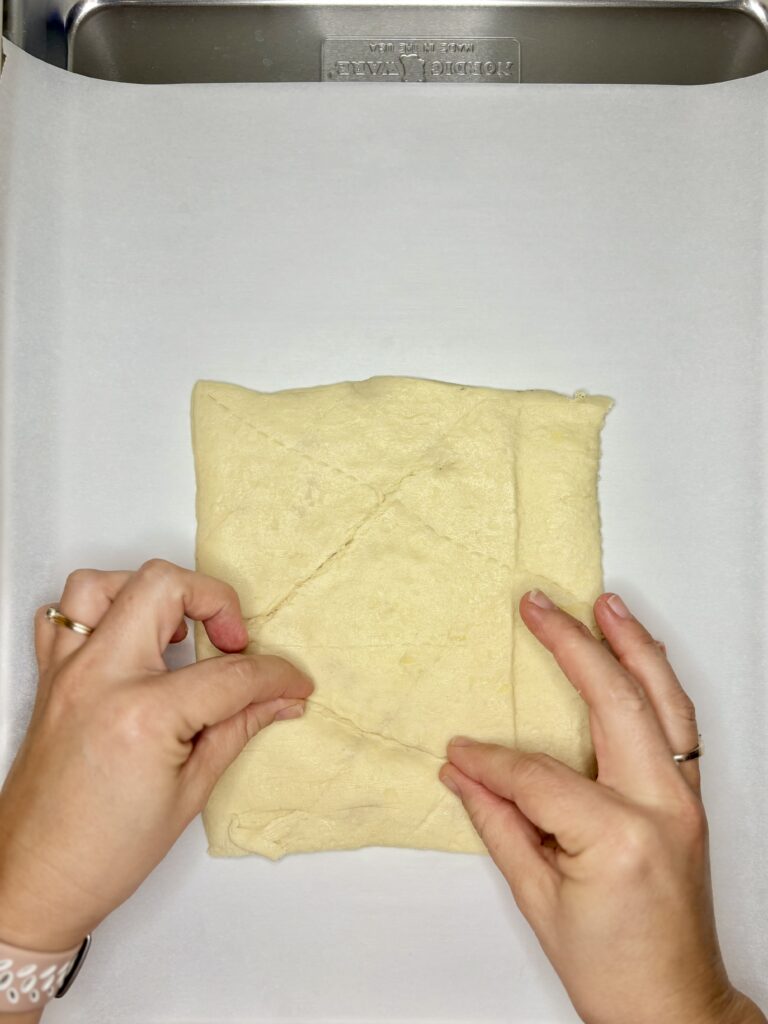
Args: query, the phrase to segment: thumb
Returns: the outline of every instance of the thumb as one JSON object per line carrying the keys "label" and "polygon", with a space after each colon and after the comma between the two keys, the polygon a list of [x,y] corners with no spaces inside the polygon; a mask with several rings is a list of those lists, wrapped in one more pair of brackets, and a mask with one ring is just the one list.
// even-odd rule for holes
{"label": "thumb", "polygon": [[[231,654],[204,660],[163,676],[162,686],[167,702],[175,709],[179,738],[184,741],[190,740],[206,728],[234,717],[249,706],[261,704],[281,698],[291,699],[295,703],[308,697],[314,690],[312,681],[298,669],[282,658],[268,655],[245,655]],[[244,743],[246,718],[242,718],[241,736]]]}
{"label": "thumb", "polygon": [[564,764],[544,754],[533,754],[494,744],[476,742],[465,737],[456,737],[449,743],[448,754],[451,764],[464,775],[504,800],[514,804],[536,828],[556,836],[560,846],[568,853],[578,853],[592,844],[596,835],[603,834],[610,814],[611,800],[606,789],[585,778]]}
{"label": "thumb", "polygon": [[542,846],[540,833],[514,804],[492,792],[483,785],[468,777],[451,763],[442,766],[440,780],[460,798],[475,828],[492,858],[503,874],[520,908],[527,917],[542,895],[553,890],[557,881],[557,874],[550,860],[550,851]]}
{"label": "thumb", "polygon": [[252,738],[274,722],[302,717],[305,709],[305,700],[293,698],[278,698],[261,703],[249,705],[227,719],[205,728],[196,738],[194,748],[183,769],[194,813],[202,809],[216,782]]}

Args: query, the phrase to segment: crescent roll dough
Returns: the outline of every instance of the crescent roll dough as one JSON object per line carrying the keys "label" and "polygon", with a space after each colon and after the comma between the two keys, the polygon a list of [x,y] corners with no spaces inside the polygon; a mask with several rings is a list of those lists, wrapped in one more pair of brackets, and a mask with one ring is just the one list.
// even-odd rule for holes
{"label": "crescent roll dough", "polygon": [[[592,627],[591,603],[601,590],[601,554],[597,490],[600,430],[611,400],[579,394],[572,398],[544,391],[517,392],[384,376],[363,381],[267,394],[202,380],[193,395],[193,431],[197,479],[198,569],[232,583],[239,595],[252,643],[248,650],[284,655],[311,675],[317,686],[302,719],[273,725],[251,741],[217,785],[203,814],[212,855],[259,854],[276,859],[287,853],[387,845],[457,851],[483,850],[459,802],[437,779],[448,741],[455,733],[551,753],[584,773],[593,769],[586,706],[520,620],[516,605],[523,592],[538,586]],[[198,629],[198,658],[218,653]]]}

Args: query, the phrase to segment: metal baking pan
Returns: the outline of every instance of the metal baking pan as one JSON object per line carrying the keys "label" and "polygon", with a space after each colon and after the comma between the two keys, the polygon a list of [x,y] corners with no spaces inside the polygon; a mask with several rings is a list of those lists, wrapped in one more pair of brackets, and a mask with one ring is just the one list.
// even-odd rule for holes
{"label": "metal baking pan", "polygon": [[247,81],[431,82],[628,83],[700,84],[731,80],[768,70],[768,0],[514,0],[487,0],[483,3],[348,3],[337,0],[252,0],[201,2],[186,0],[8,0],[5,33],[28,52],[77,73],[101,79],[142,83]]}

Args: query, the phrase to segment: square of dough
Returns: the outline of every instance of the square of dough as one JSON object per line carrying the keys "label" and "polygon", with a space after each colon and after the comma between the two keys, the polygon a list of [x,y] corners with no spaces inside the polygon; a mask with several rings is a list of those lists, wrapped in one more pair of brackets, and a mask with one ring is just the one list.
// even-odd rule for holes
{"label": "square of dough", "polygon": [[[417,379],[385,377],[271,394],[202,380],[193,395],[193,429],[197,482],[197,568],[234,585],[249,625],[250,651],[284,655],[311,675],[317,685],[303,719],[275,725],[254,738],[219,781],[203,815],[212,855],[262,854],[274,860],[288,853],[387,845],[457,851],[484,850],[459,802],[437,779],[448,741],[455,733],[547,752],[586,773],[593,768],[586,707],[548,654],[530,635],[516,612],[520,595],[537,585],[592,627],[591,604],[601,590],[601,551],[597,491],[600,429],[611,402],[605,398],[462,386]],[[198,658],[218,653],[198,628]]]}

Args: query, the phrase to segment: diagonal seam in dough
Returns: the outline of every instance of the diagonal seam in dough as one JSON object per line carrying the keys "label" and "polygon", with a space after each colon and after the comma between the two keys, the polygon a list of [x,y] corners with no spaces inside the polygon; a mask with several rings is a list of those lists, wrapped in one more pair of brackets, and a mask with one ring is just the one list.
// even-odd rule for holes
{"label": "diagonal seam in dough", "polygon": [[513,567],[485,551],[465,544],[456,538],[440,532],[434,528],[431,524],[412,508],[404,503],[401,499],[397,499],[397,504],[423,527],[439,539],[453,545],[461,550],[486,560],[505,570],[513,571]]}
{"label": "diagonal seam in dough", "polygon": [[[307,703],[325,717],[329,718],[349,728],[361,737],[372,737],[385,742],[389,742],[406,749],[422,753],[442,762],[446,759],[424,748],[406,743],[390,735],[361,728],[352,720],[334,711],[311,697]],[[306,813],[314,814],[315,809],[331,786],[350,766],[360,752],[359,748],[351,751],[349,755],[323,783],[320,790]],[[446,657],[449,650],[467,645],[457,644],[443,645],[445,652],[435,661],[430,663],[428,667],[432,671]],[[405,693],[402,699],[382,724],[383,729],[396,718],[407,698]],[[414,829],[414,835],[423,828],[426,822],[440,806],[439,801]],[[417,680],[421,678],[427,670],[426,666],[417,675]],[[270,840],[282,848],[282,844],[277,840]],[[387,648],[393,645],[379,645]],[[281,819],[287,816],[281,815]]]}
{"label": "diagonal seam in dough", "polygon": [[[351,547],[360,531],[375,517],[395,502],[397,493],[405,482],[420,473],[435,470],[437,463],[419,464],[431,451],[439,445],[469,416],[491,400],[487,397],[466,410],[436,439],[431,442],[416,458],[416,464],[379,495],[379,500],[352,529],[340,546],[329,555],[305,577],[297,582],[265,612],[249,617],[247,621],[258,621],[263,625],[271,620],[300,590],[326,570]],[[282,447],[289,448],[282,442],[256,427],[208,393],[208,397],[256,432],[266,437]],[[455,544],[461,548],[466,548],[461,542],[440,534],[418,516],[412,513],[429,530],[442,539]],[[498,561],[492,556],[479,552],[474,552],[491,561]],[[345,475],[351,476],[336,467],[330,467]],[[304,456],[311,461],[321,462],[312,457]],[[410,510],[400,502],[404,509]],[[500,563],[505,568],[510,568]]]}
{"label": "diagonal seam in dough", "polygon": [[363,736],[375,738],[383,742],[392,743],[405,749],[420,753],[442,762],[444,758],[425,748],[403,742],[393,737],[359,727],[354,721],[338,714],[330,708],[313,698],[308,698],[307,703],[312,709]]}
{"label": "diagonal seam in dough", "polygon": [[315,464],[320,465],[378,494],[377,489],[371,484],[336,466],[321,459],[316,456],[312,456],[288,444],[266,431],[258,427],[241,414],[236,412],[209,392],[205,395],[213,402],[258,435],[263,437],[274,444],[303,458]]}
{"label": "diagonal seam in dough", "polygon": [[270,621],[301,589],[328,569],[330,565],[342,557],[350,548],[363,528],[376,517],[382,514],[387,506],[392,504],[396,499],[396,492],[403,484],[407,480],[421,472],[432,468],[431,466],[423,467],[419,466],[411,470],[392,485],[391,489],[383,494],[375,506],[367,511],[363,517],[354,527],[337,549],[330,554],[304,578],[294,583],[288,591],[264,613],[250,617],[248,621],[259,621],[264,624]]}
{"label": "diagonal seam in dough", "polygon": [[[286,602],[292,598],[297,591],[316,578],[335,560],[349,549],[359,533],[377,514],[384,511],[384,506],[396,503],[422,527],[439,539],[475,556],[483,559],[507,571],[514,572],[513,567],[487,552],[467,545],[455,538],[439,532],[409,506],[405,504],[392,493],[383,499],[379,504],[369,511],[337,549],[333,552],[307,576],[293,585],[289,591],[265,613],[246,617],[245,621],[264,623],[270,621]],[[416,474],[411,472],[405,479]],[[387,501],[388,496],[392,501]],[[351,645],[343,645],[347,648]]]}
{"label": "diagonal seam in dough", "polygon": [[[401,747],[434,757],[436,756],[426,749],[403,743],[395,738],[383,734],[360,728],[350,719],[340,715],[325,705],[321,704],[315,699],[311,699],[307,702],[324,717],[329,718],[344,726],[353,730],[360,738],[367,737],[373,737],[385,742],[391,742]],[[341,763],[330,776],[326,778],[307,812],[313,815],[327,792],[341,775],[349,771],[350,766],[360,753],[360,746],[349,751],[349,756],[343,759]]]}
{"label": "diagonal seam in dough", "polygon": [[413,837],[425,828],[427,824],[432,818],[441,808],[445,802],[447,797],[451,795],[447,790],[443,793],[442,793],[434,805],[426,815],[414,827],[411,834]]}
{"label": "diagonal seam in dough", "polygon": [[[288,444],[279,438],[257,426],[249,419],[231,408],[207,390],[205,395],[216,405],[254,432],[272,443],[305,459],[315,464],[320,465],[372,491],[380,497],[381,492],[372,484],[334,464],[328,462]],[[492,401],[498,401],[492,396],[488,396],[476,402],[463,412],[416,457],[416,461],[420,460],[438,445],[444,442],[447,438],[466,418],[486,404]]]}
{"label": "diagonal seam in dough", "polygon": [[247,509],[248,505],[239,505],[228,510],[221,518],[211,526],[204,536],[198,537],[197,544],[200,545],[205,543],[217,532],[222,529],[225,523],[234,515]]}

